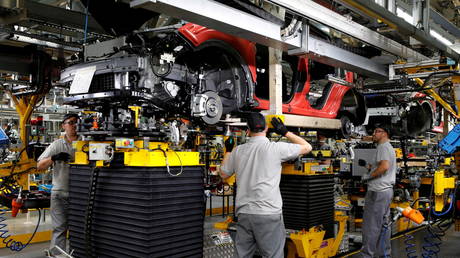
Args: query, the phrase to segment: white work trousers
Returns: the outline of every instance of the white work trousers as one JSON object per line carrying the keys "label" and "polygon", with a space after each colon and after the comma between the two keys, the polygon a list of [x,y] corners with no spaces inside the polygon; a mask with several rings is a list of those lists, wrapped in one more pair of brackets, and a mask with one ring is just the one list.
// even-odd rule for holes
{"label": "white work trousers", "polygon": [[368,191],[366,194],[363,218],[363,225],[362,229],[363,235],[363,246],[361,251],[361,255],[363,258],[382,257],[391,257],[391,244],[390,239],[391,235],[390,220],[390,206],[393,196],[393,189],[390,188],[381,192]]}
{"label": "white work trousers", "polygon": [[282,214],[263,215],[249,214],[244,214],[240,213],[238,216],[238,221],[236,225],[237,233],[236,231],[235,246],[235,257],[240,258],[252,258],[257,248],[260,254],[264,258],[284,258],[284,244],[285,246],[286,233]]}
{"label": "white work trousers", "polygon": [[66,251],[66,238],[68,226],[67,220],[68,218],[68,211],[69,207],[68,194],[67,192],[59,191],[52,191],[51,198],[51,211],[52,227],[53,227],[51,243],[50,248],[51,250],[55,246],[59,246],[62,250]]}

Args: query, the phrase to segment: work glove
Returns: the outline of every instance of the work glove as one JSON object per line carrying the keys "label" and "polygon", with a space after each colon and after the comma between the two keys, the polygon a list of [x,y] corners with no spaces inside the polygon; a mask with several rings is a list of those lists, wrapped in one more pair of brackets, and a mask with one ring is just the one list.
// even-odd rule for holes
{"label": "work glove", "polygon": [[65,152],[61,152],[57,154],[56,154],[51,157],[51,159],[53,162],[58,161],[65,161],[65,162],[69,161],[71,156],[69,156],[71,155]]}
{"label": "work glove", "polygon": [[280,135],[285,136],[288,132],[287,128],[286,127],[283,122],[282,122],[280,118],[274,117],[273,117],[271,121],[273,128],[274,132]]}
{"label": "work glove", "polygon": [[364,167],[366,167],[367,163],[366,160],[362,159],[359,159],[358,161],[358,165]]}
{"label": "work glove", "polygon": [[233,136],[231,136],[228,138],[227,139],[224,144],[225,144],[225,151],[227,152],[231,152],[233,149],[235,145],[235,141]]}

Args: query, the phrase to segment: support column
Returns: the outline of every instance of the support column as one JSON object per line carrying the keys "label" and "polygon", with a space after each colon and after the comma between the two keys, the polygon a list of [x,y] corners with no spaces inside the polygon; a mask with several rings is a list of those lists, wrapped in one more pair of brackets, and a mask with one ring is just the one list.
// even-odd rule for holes
{"label": "support column", "polygon": [[278,115],[282,114],[282,68],[281,64],[282,56],[282,50],[276,49],[270,47],[269,50],[269,102],[270,100],[269,114],[273,114]]}

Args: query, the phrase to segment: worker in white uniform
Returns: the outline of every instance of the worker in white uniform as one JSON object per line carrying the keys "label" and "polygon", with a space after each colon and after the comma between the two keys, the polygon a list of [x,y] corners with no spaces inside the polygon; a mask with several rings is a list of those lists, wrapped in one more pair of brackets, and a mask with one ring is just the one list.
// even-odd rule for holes
{"label": "worker in white uniform", "polygon": [[[51,204],[50,210],[53,229],[50,250],[53,250],[53,247],[57,246],[66,252],[66,238],[68,226],[67,221],[69,205],[68,199],[69,193],[69,166],[68,161],[74,158],[74,151],[72,147],[72,141],[76,141],[78,138],[76,130],[77,122],[79,118],[77,114],[66,114],[63,119],[61,125],[65,133],[64,137],[56,140],[48,146],[38,159],[37,169],[43,170],[53,166],[52,179]],[[58,255],[59,252],[50,254]]]}
{"label": "worker in white uniform", "polygon": [[374,163],[368,165],[368,173],[363,176],[363,179],[368,182],[368,187],[365,199],[365,203],[363,217],[363,246],[361,252],[362,257],[391,257],[391,244],[390,239],[391,235],[390,220],[390,206],[393,196],[393,187],[396,177],[396,157],[394,149],[390,143],[390,129],[383,126],[377,126],[373,133],[373,141],[378,144],[376,153],[374,159]]}
{"label": "worker in white uniform", "polygon": [[[249,113],[247,120],[250,139],[248,143],[237,146],[234,150],[225,154],[220,171],[222,177],[227,178],[235,173],[238,188],[236,195],[236,213],[238,221],[236,226],[235,251],[236,257],[252,257],[257,247],[262,257],[284,257],[284,247],[286,235],[282,214],[282,199],[279,187],[281,176],[281,163],[298,157],[311,151],[311,145],[302,138],[290,132],[279,118],[272,118],[272,124],[276,133],[285,137],[292,143],[278,142],[270,142],[266,135],[268,129],[264,116],[259,113]],[[227,142],[227,148],[231,148]]]}

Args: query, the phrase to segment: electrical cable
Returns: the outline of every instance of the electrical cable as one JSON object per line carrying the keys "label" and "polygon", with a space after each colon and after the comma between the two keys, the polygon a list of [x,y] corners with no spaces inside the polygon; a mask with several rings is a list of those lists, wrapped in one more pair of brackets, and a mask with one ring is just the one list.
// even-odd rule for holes
{"label": "electrical cable", "polygon": [[91,170],[91,175],[89,185],[88,200],[88,204],[86,208],[85,215],[84,233],[85,241],[85,249],[87,257],[93,257],[92,252],[93,243],[92,238],[92,232],[93,216],[93,212],[98,181],[99,171],[100,169],[95,166]]}
{"label": "electrical cable", "polygon": [[182,161],[180,157],[177,153],[176,151],[172,150],[175,154],[179,160],[181,168],[179,172],[177,174],[173,174],[171,173],[168,159],[166,151],[158,147],[158,148],[151,150],[154,151],[158,150],[162,152],[165,158],[165,162],[167,170],[167,172],[169,175],[174,177],[177,176],[181,175],[183,171],[183,166]]}
{"label": "electrical cable", "polygon": [[438,213],[434,210],[432,210],[432,213],[437,216],[441,216],[445,215],[451,211],[453,207],[453,203],[455,202],[455,198],[453,194],[453,192],[450,196],[451,200],[449,207],[447,210],[441,213]]}
{"label": "electrical cable", "polygon": [[84,39],[83,43],[86,43],[87,38],[88,24],[89,8],[90,0],[87,0],[87,4],[85,12],[85,18],[84,35]]}
{"label": "electrical cable", "polygon": [[3,223],[6,219],[4,216],[6,211],[7,210],[3,207],[1,208],[0,209],[0,236],[3,240],[2,241],[5,245],[8,248],[12,251],[18,252],[22,250],[26,247],[27,247],[35,235],[37,231],[40,224],[41,218],[41,211],[42,210],[38,209],[37,210],[39,214],[37,225],[33,233],[27,242],[27,243],[23,244],[22,242],[13,240],[10,234],[8,234],[9,230],[7,228],[6,230],[7,224]]}
{"label": "electrical cable", "polygon": [[426,88],[424,87],[428,84],[426,83],[432,79],[432,77],[433,77],[437,75],[459,75],[460,73],[455,71],[443,71],[441,72],[435,72],[430,74],[424,81],[421,87],[422,88]]}
{"label": "electrical cable", "polygon": [[170,173],[168,173],[172,176],[178,176],[182,174],[183,170],[183,166],[182,161],[180,157],[177,153],[176,151],[172,150],[175,154],[179,160],[181,168],[179,173],[178,173],[174,175]]}

